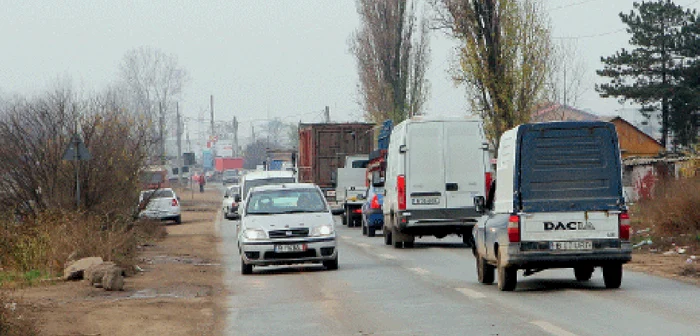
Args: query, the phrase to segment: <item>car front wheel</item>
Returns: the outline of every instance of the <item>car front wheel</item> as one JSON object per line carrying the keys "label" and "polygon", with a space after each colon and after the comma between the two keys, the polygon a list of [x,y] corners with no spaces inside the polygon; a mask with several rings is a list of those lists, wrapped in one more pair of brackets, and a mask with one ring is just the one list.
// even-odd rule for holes
{"label": "car front wheel", "polygon": [[247,264],[245,262],[242,258],[241,261],[241,274],[246,275],[252,274],[253,269],[253,265]]}
{"label": "car front wheel", "polygon": [[323,265],[329,270],[337,270],[338,268],[338,257],[336,256],[335,258],[331,260],[323,261]]}

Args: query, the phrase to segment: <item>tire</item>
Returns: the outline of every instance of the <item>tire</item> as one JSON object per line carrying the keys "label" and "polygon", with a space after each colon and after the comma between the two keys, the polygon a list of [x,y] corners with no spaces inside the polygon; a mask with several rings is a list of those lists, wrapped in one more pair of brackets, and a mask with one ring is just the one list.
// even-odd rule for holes
{"label": "tire", "polygon": [[574,274],[577,281],[589,281],[591,278],[594,271],[594,267],[590,266],[580,266],[574,268]]}
{"label": "tire", "polygon": [[391,231],[386,228],[386,226],[384,226],[383,229],[383,233],[385,245],[392,245],[392,236]]}
{"label": "tire", "polygon": [[462,235],[463,241],[463,243],[469,248],[473,247],[474,245],[474,238],[472,233],[466,233]]}
{"label": "tire", "polygon": [[484,284],[491,284],[495,281],[494,270],[494,266],[487,263],[485,259],[477,254],[476,258],[476,262],[478,282]]}
{"label": "tire", "polygon": [[181,224],[182,223],[181,216],[179,215],[174,218],[174,222],[177,224]]}
{"label": "tire", "polygon": [[604,281],[606,288],[613,289],[618,289],[621,285],[623,271],[623,267],[621,263],[608,265],[602,267]]}
{"label": "tire", "polygon": [[343,225],[347,225],[348,224],[347,222],[347,218],[346,213],[347,215],[347,209],[345,209],[345,212],[343,214],[341,220],[342,218],[342,223]]}
{"label": "tire", "polygon": [[241,274],[246,275],[248,275],[252,274],[253,269],[253,265],[247,264],[245,262],[241,257]]}
{"label": "tire", "polygon": [[348,208],[346,208],[345,213],[345,221],[347,226],[349,227],[353,227],[353,219],[351,215],[350,209]]}
{"label": "tire", "polygon": [[391,245],[393,245],[393,247],[398,249],[403,247],[403,241],[399,240],[398,239],[399,234],[394,226],[391,229]]}
{"label": "tire", "polygon": [[376,229],[371,227],[367,227],[367,236],[370,237],[375,237],[376,235]]}
{"label": "tire", "polygon": [[413,248],[414,246],[414,241],[404,241],[403,243],[403,247],[406,248]]}
{"label": "tire", "polygon": [[504,291],[512,291],[516,288],[517,282],[517,268],[513,267],[506,267],[502,265],[501,260],[499,255],[498,260],[498,267],[497,265],[498,273],[498,286],[499,290]]}
{"label": "tire", "polygon": [[366,224],[366,221],[363,216],[361,220],[362,235],[365,236],[368,234],[368,228]]}
{"label": "tire", "polygon": [[323,261],[324,268],[325,266],[327,270],[337,270],[338,268],[338,257],[336,256],[337,257],[331,260]]}

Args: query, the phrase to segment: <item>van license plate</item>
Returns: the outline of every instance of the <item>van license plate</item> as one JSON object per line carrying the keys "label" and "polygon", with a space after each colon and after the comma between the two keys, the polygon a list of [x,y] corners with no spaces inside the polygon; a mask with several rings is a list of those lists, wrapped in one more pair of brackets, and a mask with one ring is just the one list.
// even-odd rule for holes
{"label": "van license plate", "polygon": [[412,198],[412,204],[415,205],[433,205],[438,204],[440,203],[440,199],[436,197],[422,197],[420,198]]}
{"label": "van license plate", "polygon": [[304,244],[288,244],[286,245],[275,245],[275,249],[274,247],[275,252],[280,253],[302,252],[306,251],[308,245]]}
{"label": "van license plate", "polygon": [[563,241],[561,242],[550,242],[550,249],[553,250],[592,250],[592,241]]}

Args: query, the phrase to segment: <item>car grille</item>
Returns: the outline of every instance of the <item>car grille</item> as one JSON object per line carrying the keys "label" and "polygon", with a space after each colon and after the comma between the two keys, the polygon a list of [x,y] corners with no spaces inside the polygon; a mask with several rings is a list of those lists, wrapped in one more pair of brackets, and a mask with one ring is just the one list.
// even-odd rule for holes
{"label": "car grille", "polygon": [[274,230],[269,232],[269,236],[271,239],[282,238],[291,238],[304,237],[308,237],[309,233],[309,228],[295,228],[297,229],[279,230]]}
{"label": "car grille", "polygon": [[269,251],[264,253],[264,259],[267,260],[293,259],[312,258],[316,257],[316,249],[309,249],[306,251],[300,252],[284,253],[280,253]]}

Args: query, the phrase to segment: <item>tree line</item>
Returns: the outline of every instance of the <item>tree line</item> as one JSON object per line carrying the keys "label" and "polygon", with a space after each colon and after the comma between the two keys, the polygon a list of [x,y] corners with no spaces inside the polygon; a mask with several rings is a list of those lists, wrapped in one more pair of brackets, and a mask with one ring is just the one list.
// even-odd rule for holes
{"label": "tree line", "polygon": [[[496,149],[500,136],[505,130],[529,121],[532,113],[544,103],[563,99],[564,103],[573,102],[581,90],[581,68],[576,65],[570,47],[553,42],[548,14],[541,0],[429,0],[430,9],[417,21],[415,0],[356,0],[361,27],[352,35],[350,45],[357,62],[360,100],[367,121],[379,123],[387,119],[399,122],[408,117],[421,114],[423,105],[428,95],[429,84],[424,75],[429,62],[429,27],[444,32],[458,41],[457,62],[451,69],[453,82],[465,88],[473,113],[483,118],[487,137]],[[630,14],[619,13],[630,37],[631,50],[623,49],[611,56],[600,57],[604,67],[595,73],[608,82],[594,86],[602,97],[616,97],[621,101],[629,101],[641,105],[639,112],[647,116],[656,111],[661,111],[662,144],[666,146],[669,134],[673,134],[674,144],[687,147],[697,143],[699,122],[700,92],[700,25],[696,11],[685,9],[669,0],[633,2]],[[561,82],[560,72],[568,72],[570,80]]]}

